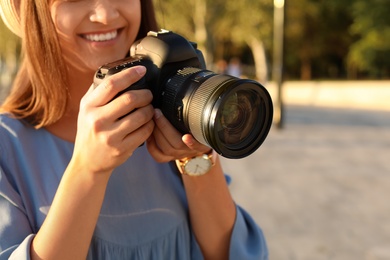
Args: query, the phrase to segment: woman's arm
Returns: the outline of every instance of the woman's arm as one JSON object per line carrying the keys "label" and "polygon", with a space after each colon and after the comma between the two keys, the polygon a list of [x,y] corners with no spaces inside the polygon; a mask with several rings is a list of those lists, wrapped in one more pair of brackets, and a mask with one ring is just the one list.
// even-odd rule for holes
{"label": "woman's arm", "polygon": [[103,201],[107,184],[113,170],[131,156],[134,150],[149,137],[154,127],[153,118],[152,95],[149,90],[139,90],[129,91],[112,100],[116,94],[141,78],[146,70],[137,70],[141,67],[134,67],[116,74],[104,81],[95,89],[91,88],[83,98],[80,105],[77,132],[74,151],[70,162],[62,178],[48,214],[41,228],[32,242],[31,249],[32,259],[85,259],[100,211]]}
{"label": "woman's arm", "polygon": [[[189,208],[191,226],[205,259],[228,259],[230,240],[236,216],[236,208],[229,191],[218,157],[216,156],[215,164],[207,174],[195,177],[184,175],[182,177],[186,192]],[[159,162],[166,162],[187,157],[193,157],[200,154],[208,153],[210,148],[199,143],[189,134],[182,136],[168,121],[162,114],[160,110],[156,110],[155,115],[155,127],[153,135],[147,141],[149,151],[154,158]]]}
{"label": "woman's arm", "polygon": [[221,168],[218,158],[216,158],[215,164],[209,172],[201,176],[193,177],[186,175],[182,175],[188,201],[190,213],[190,220],[196,238],[206,260],[207,259],[228,259],[231,236],[236,216],[236,207],[232,199],[227,186],[226,180]]}
{"label": "woman's arm", "polygon": [[48,214],[43,224],[32,243],[31,250],[31,259],[85,259],[87,255],[88,249],[99,214],[109,176],[109,174],[96,174],[92,172],[87,172],[83,169],[78,169],[77,164],[72,162],[68,167],[62,179]]}

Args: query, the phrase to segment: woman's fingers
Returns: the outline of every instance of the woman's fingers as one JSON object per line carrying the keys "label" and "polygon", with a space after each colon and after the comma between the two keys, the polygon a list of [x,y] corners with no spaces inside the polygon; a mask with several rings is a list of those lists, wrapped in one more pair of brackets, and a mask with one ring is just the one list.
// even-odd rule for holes
{"label": "woman's fingers", "polygon": [[86,96],[87,101],[90,105],[97,106],[102,106],[106,104],[112,100],[118,93],[124,90],[135,83],[139,80],[144,76],[146,72],[146,68],[143,66],[136,66],[124,70],[106,78],[90,93]]}
{"label": "woman's fingers", "polygon": [[187,134],[183,135],[163,116],[160,110],[156,109],[154,117],[155,127],[153,134],[148,140],[148,147],[149,151],[155,159],[159,162],[166,162],[171,160],[184,158],[187,157],[193,157],[200,154],[210,151],[210,148],[198,142],[191,134]]}

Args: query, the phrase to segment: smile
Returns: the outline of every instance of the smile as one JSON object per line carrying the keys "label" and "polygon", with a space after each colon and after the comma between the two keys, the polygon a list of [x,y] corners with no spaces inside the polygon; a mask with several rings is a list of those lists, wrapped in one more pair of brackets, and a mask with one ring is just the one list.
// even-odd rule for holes
{"label": "smile", "polygon": [[109,41],[115,39],[117,36],[118,35],[118,31],[117,30],[110,32],[106,33],[96,34],[89,34],[83,35],[83,39],[84,38],[90,41],[97,42]]}

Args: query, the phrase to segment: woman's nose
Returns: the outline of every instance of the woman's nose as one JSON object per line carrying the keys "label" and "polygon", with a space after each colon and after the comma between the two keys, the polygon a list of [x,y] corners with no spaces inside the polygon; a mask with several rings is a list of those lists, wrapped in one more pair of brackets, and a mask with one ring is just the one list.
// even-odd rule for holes
{"label": "woman's nose", "polygon": [[119,17],[119,13],[115,6],[111,3],[110,4],[110,0],[96,0],[92,11],[91,12],[90,17],[90,21],[95,22],[103,23],[104,24],[108,24],[112,21]]}

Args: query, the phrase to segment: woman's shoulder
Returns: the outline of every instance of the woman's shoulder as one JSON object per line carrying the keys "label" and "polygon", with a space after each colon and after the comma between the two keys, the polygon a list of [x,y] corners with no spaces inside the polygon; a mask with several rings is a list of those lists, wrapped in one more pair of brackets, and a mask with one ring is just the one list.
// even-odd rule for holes
{"label": "woman's shoulder", "polygon": [[41,129],[37,129],[23,119],[18,119],[9,114],[5,113],[0,113],[0,148],[3,147],[3,149],[7,148],[7,150],[13,149],[14,150],[22,149],[23,150],[27,147],[31,146],[34,147],[42,147],[46,145],[48,140],[53,138],[49,132],[42,128]]}
{"label": "woman's shoulder", "polygon": [[14,118],[12,115],[5,113],[0,113],[0,155],[3,157],[7,155],[10,156],[10,154],[25,148],[24,142],[28,139],[33,140],[33,139],[29,133],[31,130],[29,129],[34,127],[30,126],[22,120]]}
{"label": "woman's shoulder", "polygon": [[14,118],[11,114],[7,113],[0,113],[0,133],[2,133],[1,137],[2,136],[5,135],[10,135],[16,137],[20,135],[20,133],[22,133],[29,130],[33,127],[24,121],[25,120]]}

